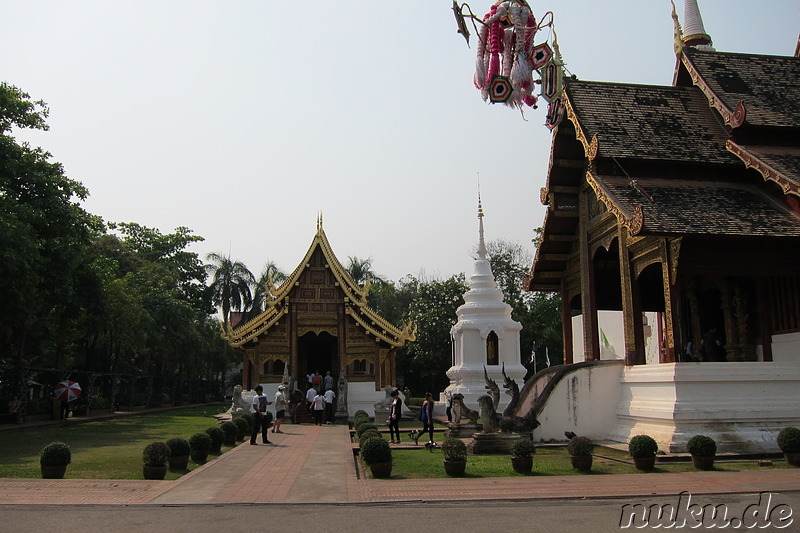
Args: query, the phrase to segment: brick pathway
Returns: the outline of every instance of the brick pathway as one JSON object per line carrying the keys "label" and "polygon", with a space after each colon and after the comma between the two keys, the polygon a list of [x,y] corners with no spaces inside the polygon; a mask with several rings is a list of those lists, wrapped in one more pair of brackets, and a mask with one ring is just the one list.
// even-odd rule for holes
{"label": "brick pathway", "polygon": [[348,430],[345,426],[286,425],[283,434],[269,434],[275,445],[251,446],[246,442],[175,481],[0,479],[0,505],[20,504],[161,505],[248,503],[347,503],[425,500],[429,501],[468,500],[562,499],[664,495],[676,495],[685,490],[693,494],[779,492],[800,491],[800,469],[760,469],[741,472],[697,472],[614,475],[533,476],[526,477],[405,480],[378,480],[358,478]]}

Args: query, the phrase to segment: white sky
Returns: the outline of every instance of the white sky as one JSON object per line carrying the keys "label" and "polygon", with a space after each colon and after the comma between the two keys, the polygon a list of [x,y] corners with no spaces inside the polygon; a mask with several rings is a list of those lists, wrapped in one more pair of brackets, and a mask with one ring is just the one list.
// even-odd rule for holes
{"label": "white sky", "polygon": [[[0,0],[0,78],[49,103],[51,131],[18,134],[52,153],[70,177],[84,183],[91,193],[85,209],[110,221],[133,221],[168,233],[183,225],[207,239],[192,248],[203,256],[212,251],[229,253],[257,274],[268,259],[289,272],[300,262],[314,236],[317,213],[322,211],[326,233],[341,263],[349,256],[372,257],[374,270],[391,280],[422,272],[443,277],[472,269],[470,253],[477,241],[476,183],[480,174],[487,240],[500,238],[521,243],[533,252],[530,239],[544,217],[538,194],[546,179],[551,134],[544,126],[546,103],[526,112],[527,123],[515,109],[484,103],[472,83],[476,37],[469,48],[456,30],[450,0],[290,1],[245,0],[91,1]],[[552,0],[530,2],[538,19],[553,10],[560,48],[570,72],[584,79],[670,85],[675,62],[669,0]],[[792,55],[797,41],[800,17],[797,0],[699,0],[705,27],[718,51]],[[473,0],[469,6],[482,17],[493,1]],[[675,0],[682,21],[684,2]]]}

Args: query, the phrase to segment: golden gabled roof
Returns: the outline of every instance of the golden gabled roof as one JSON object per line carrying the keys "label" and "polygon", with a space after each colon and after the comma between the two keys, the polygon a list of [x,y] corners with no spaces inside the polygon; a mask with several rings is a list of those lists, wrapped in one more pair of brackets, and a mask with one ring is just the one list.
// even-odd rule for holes
{"label": "golden gabled roof", "polygon": [[416,340],[415,332],[409,324],[401,330],[382,317],[367,305],[367,298],[370,288],[369,279],[362,287],[356,283],[341,264],[334,253],[322,226],[321,215],[317,221],[317,231],[307,252],[300,263],[278,288],[268,287],[267,310],[246,323],[229,332],[225,337],[233,347],[239,347],[263,334],[284,315],[288,312],[288,305],[284,305],[291,291],[298,282],[303,272],[309,265],[316,248],[320,247],[326,262],[326,266],[331,270],[338,285],[345,294],[346,313],[353,317],[363,328],[378,339],[396,347],[404,346],[405,342]]}

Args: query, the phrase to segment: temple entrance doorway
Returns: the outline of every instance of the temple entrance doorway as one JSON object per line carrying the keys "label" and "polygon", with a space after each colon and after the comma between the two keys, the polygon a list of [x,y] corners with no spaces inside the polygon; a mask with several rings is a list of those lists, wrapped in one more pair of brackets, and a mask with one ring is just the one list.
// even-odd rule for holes
{"label": "temple entrance doorway", "polygon": [[305,376],[312,372],[320,372],[323,376],[330,371],[335,383],[338,378],[339,365],[338,360],[338,338],[326,332],[317,333],[309,332],[299,338],[298,347],[298,355],[299,371],[298,382],[303,384],[303,390],[306,386]]}

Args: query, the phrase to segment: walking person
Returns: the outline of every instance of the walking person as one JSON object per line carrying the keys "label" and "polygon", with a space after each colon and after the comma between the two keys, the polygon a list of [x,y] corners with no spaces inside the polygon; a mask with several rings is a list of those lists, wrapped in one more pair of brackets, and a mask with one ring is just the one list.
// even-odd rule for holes
{"label": "walking person", "polygon": [[271,444],[268,438],[268,430],[271,416],[266,407],[271,404],[268,400],[267,396],[263,393],[263,387],[259,385],[255,387],[256,396],[253,397],[252,404],[255,414],[250,442],[251,445],[257,445],[256,441],[259,430],[261,428],[262,439],[262,443],[267,444]]}
{"label": "walking person", "polygon": [[333,388],[334,380],[332,376],[331,375],[330,371],[327,371],[325,376],[323,379],[323,386],[325,390],[331,389],[332,390]]}
{"label": "walking person", "polygon": [[396,388],[390,394],[392,401],[390,408],[390,413],[388,423],[390,434],[390,443],[400,443],[399,423],[401,416],[401,411],[402,401],[399,396],[399,392]]}
{"label": "walking person", "polygon": [[314,420],[316,425],[322,425],[325,406],[325,396],[321,393],[317,393],[313,400],[313,406]]}
{"label": "walking person", "polygon": [[435,446],[433,434],[434,430],[433,423],[433,410],[434,404],[432,394],[428,392],[425,396],[425,400],[420,409],[420,419],[423,424],[423,428],[420,430],[415,430],[410,433],[411,438],[414,440],[415,444],[418,444],[419,438],[427,431],[429,434],[430,439],[426,446]]}
{"label": "walking person", "polygon": [[281,424],[284,417],[286,408],[289,404],[289,400],[285,392],[286,387],[284,385],[280,385],[275,395],[275,405],[276,413],[274,425],[272,432],[275,433],[283,433],[280,429]]}
{"label": "walking person", "polygon": [[310,416],[313,414],[313,405],[314,397],[316,396],[317,392],[311,383],[309,383],[308,388],[306,395],[307,407]]}
{"label": "walking person", "polygon": [[326,424],[332,424],[334,421],[334,416],[333,403],[336,396],[334,392],[330,387],[325,392],[323,396],[325,401],[325,418]]}

